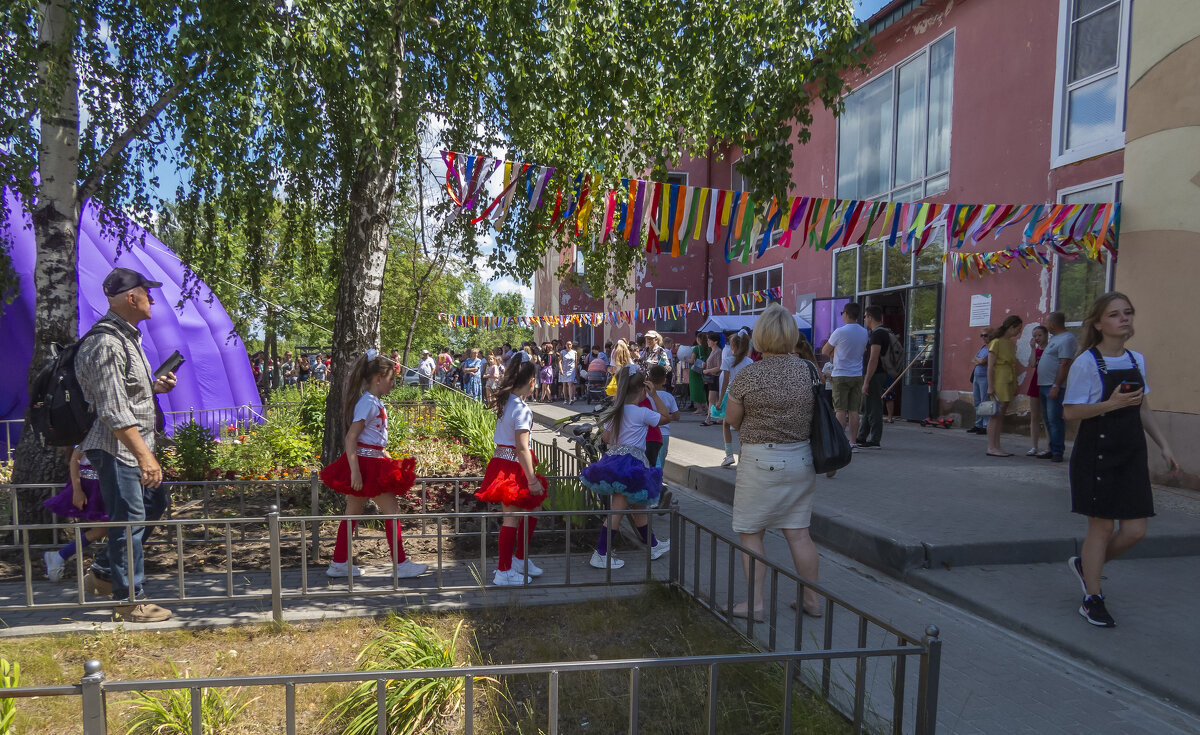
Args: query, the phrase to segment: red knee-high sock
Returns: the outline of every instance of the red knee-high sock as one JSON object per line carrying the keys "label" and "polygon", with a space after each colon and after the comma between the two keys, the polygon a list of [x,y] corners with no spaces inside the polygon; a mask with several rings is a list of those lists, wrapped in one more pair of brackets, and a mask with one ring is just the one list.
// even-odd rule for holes
{"label": "red knee-high sock", "polygon": [[342,520],[339,525],[333,556],[333,562],[338,563],[344,563],[348,560],[349,550],[349,536],[353,533],[357,526],[357,521],[349,522]]}
{"label": "red knee-high sock", "polygon": [[403,547],[402,533],[398,519],[387,519],[384,523],[384,528],[391,555],[395,563],[405,563],[406,557]]}
{"label": "red knee-high sock", "polygon": [[502,525],[499,532],[499,544],[497,564],[500,571],[508,571],[511,569],[514,550],[518,536],[518,527]]}
{"label": "red knee-high sock", "polygon": [[535,517],[529,517],[520,519],[519,530],[515,553],[517,558],[523,560],[526,558],[526,546],[531,542],[533,533],[535,531],[538,519]]}

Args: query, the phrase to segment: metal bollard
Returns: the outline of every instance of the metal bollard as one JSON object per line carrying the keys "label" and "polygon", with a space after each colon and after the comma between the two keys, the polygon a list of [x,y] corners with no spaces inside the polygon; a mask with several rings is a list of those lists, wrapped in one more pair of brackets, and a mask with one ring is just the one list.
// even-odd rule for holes
{"label": "metal bollard", "polygon": [[272,617],[274,623],[279,624],[283,623],[283,617],[281,591],[281,580],[282,572],[281,568],[280,529],[279,510],[277,506],[271,505],[267,517],[269,536],[270,570]]}
{"label": "metal bollard", "polygon": [[916,732],[922,735],[934,735],[936,728],[938,689],[940,674],[940,656],[941,650],[940,631],[936,626],[930,625],[926,629],[923,639],[927,652],[920,657],[920,669],[918,685],[916,720]]}
{"label": "metal bollard", "polygon": [[101,662],[97,660],[89,660],[84,665],[84,675],[81,680],[82,722],[84,735],[107,735],[107,725],[106,702],[103,686],[105,675],[102,670]]}

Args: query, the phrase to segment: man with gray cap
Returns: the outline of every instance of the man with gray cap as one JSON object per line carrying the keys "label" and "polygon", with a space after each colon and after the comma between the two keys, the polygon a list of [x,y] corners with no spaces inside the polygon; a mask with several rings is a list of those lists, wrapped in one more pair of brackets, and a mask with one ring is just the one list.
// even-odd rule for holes
{"label": "man with gray cap", "polygon": [[[110,307],[81,345],[76,356],[76,374],[84,394],[98,418],[80,445],[97,474],[108,517],[114,521],[145,521],[149,516],[158,517],[166,505],[159,490],[163,474],[154,454],[156,431],[159,427],[156,394],[170,391],[177,384],[174,372],[155,379],[141,341],[138,323],[150,318],[154,300],[149,290],[162,286],[131,269],[117,267],[105,278],[103,288]],[[158,622],[170,618],[172,612],[156,605],[135,601],[143,595],[143,542],[146,526],[120,527],[109,527],[106,550],[112,579],[110,584],[90,572],[84,584],[96,592],[110,585],[113,600],[127,602],[114,608],[116,614],[131,622]],[[127,543],[133,553],[127,556]],[[135,602],[129,602],[131,589]]]}
{"label": "man with gray cap", "polygon": [[423,391],[430,388],[435,370],[435,363],[429,350],[426,349],[422,351],[422,356],[418,368],[418,376],[419,388]]}

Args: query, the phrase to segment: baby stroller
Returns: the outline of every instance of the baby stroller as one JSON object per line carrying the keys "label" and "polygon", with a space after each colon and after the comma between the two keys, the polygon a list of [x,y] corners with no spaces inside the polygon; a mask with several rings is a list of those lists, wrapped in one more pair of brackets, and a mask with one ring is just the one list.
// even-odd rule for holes
{"label": "baby stroller", "polygon": [[587,404],[598,404],[603,402],[607,395],[605,390],[608,382],[609,376],[606,371],[588,371],[587,376]]}

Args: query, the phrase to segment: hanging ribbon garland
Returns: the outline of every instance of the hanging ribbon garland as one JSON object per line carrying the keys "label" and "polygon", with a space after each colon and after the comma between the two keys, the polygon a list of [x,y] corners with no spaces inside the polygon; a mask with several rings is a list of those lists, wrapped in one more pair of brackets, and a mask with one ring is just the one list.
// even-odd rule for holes
{"label": "hanging ribbon garland", "polygon": [[438,318],[452,328],[478,328],[493,330],[506,326],[532,327],[539,326],[562,327],[570,325],[585,326],[599,326],[605,323],[626,324],[684,318],[687,314],[696,313],[703,315],[716,314],[728,314],[755,304],[763,304],[767,299],[781,299],[781,286],[745,293],[736,297],[694,301],[676,305],[618,311],[535,316],[500,316],[439,313]]}

